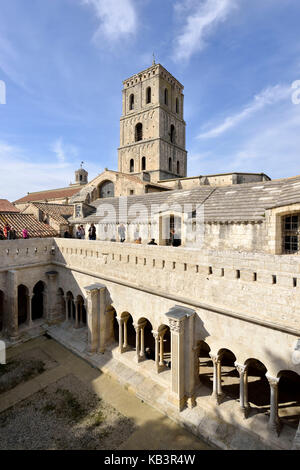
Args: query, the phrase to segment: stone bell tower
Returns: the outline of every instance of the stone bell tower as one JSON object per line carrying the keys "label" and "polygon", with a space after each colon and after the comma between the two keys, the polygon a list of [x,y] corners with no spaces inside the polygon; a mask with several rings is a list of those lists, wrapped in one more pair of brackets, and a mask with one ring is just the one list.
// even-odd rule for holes
{"label": "stone bell tower", "polygon": [[187,173],[187,153],[185,149],[185,122],[183,118],[183,109],[184,105],[183,86],[161,65],[153,61],[153,65],[147,69],[129,78],[123,82],[122,101],[123,109],[120,121],[120,146],[118,150],[118,168],[120,172],[133,174],[142,176],[154,182],[164,179],[185,177]]}
{"label": "stone bell tower", "polygon": [[79,169],[75,171],[75,184],[77,184],[84,185],[88,183],[88,173],[82,166],[84,162],[81,162],[80,168]]}

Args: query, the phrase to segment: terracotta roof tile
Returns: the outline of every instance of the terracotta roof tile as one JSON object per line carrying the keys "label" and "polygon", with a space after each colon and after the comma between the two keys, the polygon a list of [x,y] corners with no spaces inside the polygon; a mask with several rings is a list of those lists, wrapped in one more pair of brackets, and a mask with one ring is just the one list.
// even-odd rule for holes
{"label": "terracotta roof tile", "polygon": [[4,225],[7,223],[16,230],[18,238],[22,238],[22,229],[27,228],[30,238],[46,237],[50,237],[57,236],[57,232],[51,227],[47,224],[40,222],[35,219],[33,215],[27,214],[8,212],[0,212],[0,226],[3,230]]}
{"label": "terracotta roof tile", "polygon": [[41,201],[57,199],[66,197],[70,197],[74,195],[79,192],[82,188],[80,187],[75,188],[69,187],[71,188],[65,188],[50,190],[43,191],[31,193],[13,202],[16,203],[40,201]]}
{"label": "terracotta roof tile", "polygon": [[0,199],[0,212],[19,212],[19,211],[12,203],[5,199]]}

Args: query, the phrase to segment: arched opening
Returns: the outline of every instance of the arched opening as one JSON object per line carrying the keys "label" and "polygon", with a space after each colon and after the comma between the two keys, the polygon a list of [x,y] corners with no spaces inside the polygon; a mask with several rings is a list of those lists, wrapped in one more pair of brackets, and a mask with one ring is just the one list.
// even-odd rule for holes
{"label": "arched opening", "polygon": [[87,318],[85,305],[84,298],[80,295],[78,295],[76,301],[77,299],[78,305],[78,320],[77,318],[78,325],[79,327],[83,327],[86,326],[87,322]]}
{"label": "arched opening", "polygon": [[165,88],[164,93],[164,104],[167,105],[168,105],[168,90],[169,89]]}
{"label": "arched opening", "polygon": [[114,184],[112,181],[108,180],[103,182],[98,186],[98,197],[101,198],[114,197]]}
{"label": "arched opening", "polygon": [[169,161],[168,167],[170,172],[172,171],[172,159],[170,156]]}
{"label": "arched opening", "polygon": [[22,284],[18,286],[18,325],[20,325],[26,322],[27,321],[28,309],[28,297],[29,293],[28,289],[24,284],[23,286]]}
{"label": "arched opening", "polygon": [[178,115],[179,111],[179,100],[177,96],[176,101],[176,112]]}
{"label": "arched opening", "polygon": [[133,325],[133,319],[131,315],[127,312],[123,312],[120,318],[124,320],[124,334],[123,336],[124,342],[123,346],[125,350],[135,349],[136,347],[136,333],[135,329]]}
{"label": "arched opening", "polygon": [[175,143],[175,128],[173,124],[172,123],[170,130],[170,139],[171,143]]}
{"label": "arched opening", "polygon": [[3,329],[3,325],[4,311],[4,295],[3,291],[0,290],[0,333]]}
{"label": "arched opening", "polygon": [[119,341],[119,324],[117,320],[117,313],[113,306],[111,305],[110,305],[106,307],[105,315],[107,318],[107,324],[108,326],[106,332],[106,344],[112,344],[116,346],[118,345]]}
{"label": "arched opening", "polygon": [[130,159],[130,172],[134,172],[134,159]]}
{"label": "arched opening", "polygon": [[137,123],[135,127],[135,139],[136,143],[137,141],[141,141],[143,138],[143,128],[142,123]]}
{"label": "arched opening", "polygon": [[67,316],[66,320],[73,321],[75,321],[75,306],[74,297],[71,291],[68,291],[66,297],[67,295]]}
{"label": "arched opening", "polygon": [[152,333],[152,325],[149,320],[148,321],[146,318],[143,318],[139,319],[138,324],[141,328],[141,342],[140,344],[141,348],[140,355],[146,359],[153,360],[154,362],[155,358],[155,341],[154,337]]}
{"label": "arched opening", "polygon": [[142,166],[142,171],[145,171],[146,169],[146,157],[144,157],[146,156],[142,157],[142,163],[141,168]]}
{"label": "arched opening", "polygon": [[177,247],[181,245],[181,232],[182,220],[181,216],[179,216],[172,214],[168,214],[170,215],[165,215],[160,217],[159,221],[160,239],[160,245],[172,246]]}
{"label": "arched opening", "polygon": [[59,316],[64,317],[66,308],[65,303],[64,292],[62,288],[59,288],[57,292],[57,313]]}
{"label": "arched opening", "polygon": [[199,379],[201,383],[207,387],[212,390],[213,386],[213,364],[209,354],[210,352],[210,347],[205,341],[201,340],[198,345],[199,349],[198,350],[199,372]]}
{"label": "arched opening", "polygon": [[278,413],[280,421],[291,426],[296,429],[298,428],[300,417],[300,376],[295,372],[288,370],[283,370],[278,375],[279,379],[278,394]]}
{"label": "arched opening", "polygon": [[260,361],[254,358],[249,358],[245,363],[247,374],[247,383],[248,401],[252,408],[257,410],[258,413],[264,413],[269,410],[270,406],[270,386],[268,381],[266,377],[267,369],[264,364]]}
{"label": "arched opening", "polygon": [[131,94],[129,98],[129,110],[133,110],[134,108],[134,94]]}
{"label": "arched opening", "polygon": [[177,161],[177,173],[179,176],[180,172],[180,163],[181,162]]}
{"label": "arched opening", "polygon": [[238,399],[239,397],[240,385],[239,374],[236,368],[234,363],[236,362],[236,356],[230,350],[226,349],[221,349],[218,354],[220,359],[221,369],[221,380],[222,392],[227,396],[234,399]]}
{"label": "arched opening", "polygon": [[170,369],[171,367],[171,337],[169,325],[161,324],[158,329],[159,341],[159,367],[162,368],[166,368]]}
{"label": "arched opening", "polygon": [[44,284],[41,280],[34,286],[33,290],[32,305],[32,321],[42,318],[44,314]]}
{"label": "arched opening", "polygon": [[146,92],[146,104],[147,104],[151,103],[151,87],[147,87]]}

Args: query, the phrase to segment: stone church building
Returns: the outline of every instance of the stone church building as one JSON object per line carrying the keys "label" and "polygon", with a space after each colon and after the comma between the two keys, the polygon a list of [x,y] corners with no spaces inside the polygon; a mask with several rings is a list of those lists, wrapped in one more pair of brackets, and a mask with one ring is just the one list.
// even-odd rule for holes
{"label": "stone church building", "polygon": [[[35,328],[40,329],[118,380],[140,398],[222,449],[299,449],[300,443],[300,262],[299,253],[300,219],[300,176],[271,181],[266,174],[238,173],[187,177],[183,87],[161,64],[154,64],[146,70],[134,75],[123,82],[118,171],[106,170],[69,197],[74,211],[68,221],[74,232],[79,224],[85,226],[86,240],[54,238],[1,241],[0,246],[0,328],[7,345],[14,344]],[[96,240],[88,240],[88,232],[93,223],[96,229]],[[148,245],[153,238],[156,244]]]}

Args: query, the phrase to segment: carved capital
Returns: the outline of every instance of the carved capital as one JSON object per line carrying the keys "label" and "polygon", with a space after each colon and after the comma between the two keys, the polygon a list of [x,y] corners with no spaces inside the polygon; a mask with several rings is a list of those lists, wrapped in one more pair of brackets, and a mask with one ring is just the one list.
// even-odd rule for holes
{"label": "carved capital", "polygon": [[183,333],[184,331],[184,322],[179,320],[171,319],[170,317],[169,322],[170,329],[172,332],[179,333]]}
{"label": "carved capital", "polygon": [[247,366],[245,365],[240,364],[236,362],[234,364],[240,376],[240,377],[246,372]]}
{"label": "carved capital", "polygon": [[277,377],[274,377],[270,376],[267,374],[266,373],[266,377],[269,383],[270,387],[275,388],[279,387],[278,386],[279,380],[281,380]]}

